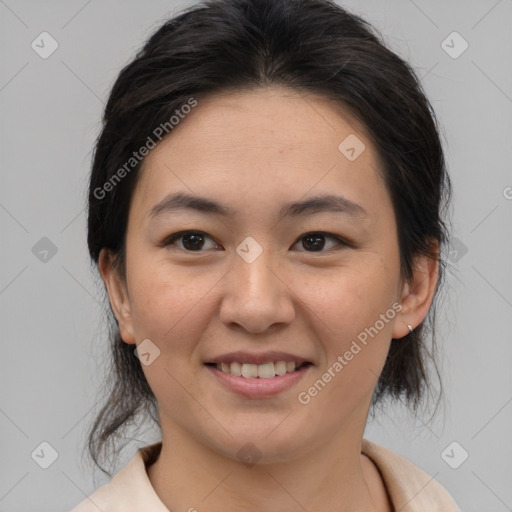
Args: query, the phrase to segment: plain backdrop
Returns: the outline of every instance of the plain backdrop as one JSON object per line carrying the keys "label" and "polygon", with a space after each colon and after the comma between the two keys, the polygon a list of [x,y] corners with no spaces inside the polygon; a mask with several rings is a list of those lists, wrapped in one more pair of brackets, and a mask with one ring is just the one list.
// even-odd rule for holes
{"label": "plain backdrop", "polygon": [[[162,20],[191,2],[98,0],[46,1],[0,0],[0,108],[1,164],[0,199],[1,252],[0,282],[1,346],[0,369],[0,512],[67,512],[108,479],[81,459],[86,430],[93,418],[103,371],[102,360],[107,339],[100,283],[91,268],[86,248],[86,192],[92,147],[99,130],[104,101],[118,73]],[[388,45],[413,65],[441,122],[448,165],[454,187],[453,215],[454,241],[449,263],[448,284],[439,317],[444,400],[432,422],[427,415],[413,415],[396,406],[369,423],[364,436],[405,456],[444,484],[464,511],[512,511],[512,371],[512,270],[512,141],[512,1],[349,0],[343,4],[375,25],[382,32]],[[139,447],[159,439],[155,430],[145,429],[129,441],[118,464],[119,470]],[[47,59],[41,57],[41,37],[45,37],[45,51],[56,49]]]}

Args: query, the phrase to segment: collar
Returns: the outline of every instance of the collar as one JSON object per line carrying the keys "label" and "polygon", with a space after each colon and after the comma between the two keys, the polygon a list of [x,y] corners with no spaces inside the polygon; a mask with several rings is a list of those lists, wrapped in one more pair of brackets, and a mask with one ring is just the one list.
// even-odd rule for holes
{"label": "collar", "polygon": [[[380,473],[390,496],[394,509],[403,512],[461,512],[452,498],[439,482],[403,457],[366,439],[362,439],[361,452],[373,461]],[[99,507],[106,512],[113,512],[119,510],[130,510],[130,512],[169,512],[156,493],[147,475],[147,467],[157,460],[161,452],[162,441],[138,449],[136,454],[125,467],[114,476],[109,484],[104,485],[88,498],[94,505],[94,512]],[[93,512],[93,508],[77,508],[74,512]]]}

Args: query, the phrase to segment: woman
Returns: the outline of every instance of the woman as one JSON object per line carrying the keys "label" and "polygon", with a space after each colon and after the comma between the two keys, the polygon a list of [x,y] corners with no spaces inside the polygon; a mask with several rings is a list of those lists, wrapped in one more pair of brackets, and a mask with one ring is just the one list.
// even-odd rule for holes
{"label": "woman", "polygon": [[426,473],[398,455],[363,438],[369,410],[386,398],[405,398],[415,409],[427,386],[425,325],[442,280],[447,231],[443,216],[451,191],[434,114],[411,67],[384,46],[367,23],[328,0],[212,0],[196,6],[161,26],[116,80],[105,110],[103,129],[96,146],[89,192],[88,246],[106,287],[113,316],[113,366],[108,399],[90,432],[89,447],[95,463],[125,427],[139,415],[153,418],[161,430],[162,441],[140,449],[127,466],[75,508],[74,512],[104,511],[299,511],[458,511],[448,492]]}

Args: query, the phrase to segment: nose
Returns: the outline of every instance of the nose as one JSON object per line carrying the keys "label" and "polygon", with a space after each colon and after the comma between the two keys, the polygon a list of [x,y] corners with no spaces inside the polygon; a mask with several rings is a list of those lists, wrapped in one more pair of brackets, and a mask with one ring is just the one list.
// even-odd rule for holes
{"label": "nose", "polygon": [[257,259],[249,263],[239,256],[235,254],[232,270],[224,276],[224,290],[220,313],[221,320],[226,326],[231,327],[236,324],[251,333],[261,333],[276,325],[283,326],[292,322],[295,316],[293,293],[285,273],[279,270],[275,264],[271,266],[270,258],[265,255],[269,253],[264,251]]}

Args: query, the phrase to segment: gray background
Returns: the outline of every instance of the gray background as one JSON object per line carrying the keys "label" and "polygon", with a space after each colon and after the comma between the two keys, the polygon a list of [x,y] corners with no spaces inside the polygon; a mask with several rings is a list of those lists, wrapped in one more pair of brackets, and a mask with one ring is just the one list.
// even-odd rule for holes
{"label": "gray background", "polygon": [[[86,252],[85,201],[92,146],[99,130],[102,106],[118,72],[167,14],[172,14],[189,2],[155,1],[37,1],[0,0],[0,28],[2,63],[0,74],[1,171],[0,194],[1,257],[0,280],[1,341],[0,376],[0,511],[68,511],[107,479],[81,460],[85,430],[92,418],[103,371],[105,332],[101,291]],[[464,511],[512,511],[512,371],[511,317],[512,309],[511,235],[512,207],[512,58],[512,1],[351,0],[344,4],[381,29],[389,46],[413,64],[444,128],[448,164],[454,185],[453,222],[456,245],[451,255],[449,279],[439,318],[445,401],[433,422],[395,407],[368,426],[365,436],[407,457],[446,486]],[[42,59],[30,46],[43,30],[49,32],[60,46],[48,59]],[[138,447],[158,439],[154,431],[146,429],[127,445],[118,470],[132,457]],[[441,43],[456,30],[470,45],[457,59],[447,54]],[[30,456],[44,441],[50,444],[59,456],[47,470],[38,465],[52,452],[43,446],[44,457]],[[41,253],[48,245],[50,239],[57,252]],[[448,41],[455,51],[461,48],[461,40]],[[453,469],[463,458],[465,449],[469,458]],[[444,451],[454,440],[459,444]]]}

